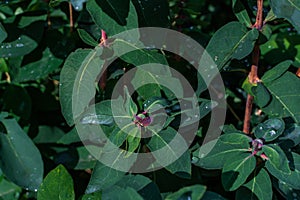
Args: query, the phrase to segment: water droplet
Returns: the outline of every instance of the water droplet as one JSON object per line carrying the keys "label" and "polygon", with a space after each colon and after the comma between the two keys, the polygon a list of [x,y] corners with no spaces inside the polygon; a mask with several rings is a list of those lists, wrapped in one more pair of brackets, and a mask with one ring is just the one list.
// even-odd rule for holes
{"label": "water droplet", "polygon": [[294,192],[292,193],[293,197],[297,197],[297,193]]}
{"label": "water droplet", "polygon": [[30,74],[33,74],[34,73],[33,69],[31,72],[30,70]]}
{"label": "water droplet", "polygon": [[215,56],[214,59],[214,61],[217,61],[218,60],[218,56]]}
{"label": "water droplet", "polygon": [[259,130],[263,130],[263,127],[261,126],[260,125]]}
{"label": "water droplet", "polygon": [[276,135],[276,131],[274,130],[272,130],[269,132],[271,136]]}
{"label": "water droplet", "polygon": [[23,47],[25,45],[21,43],[18,43],[14,46],[17,47]]}
{"label": "water droplet", "polygon": [[197,114],[195,114],[194,117],[197,118],[200,116]]}

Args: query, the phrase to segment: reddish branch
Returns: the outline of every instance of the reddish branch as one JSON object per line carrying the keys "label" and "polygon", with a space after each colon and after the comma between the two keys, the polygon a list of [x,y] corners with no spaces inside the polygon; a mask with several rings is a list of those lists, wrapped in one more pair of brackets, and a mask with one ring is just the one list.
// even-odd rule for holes
{"label": "reddish branch", "polygon": [[73,10],[71,2],[69,2],[69,10],[70,24],[70,31],[73,31],[74,24],[73,17]]}
{"label": "reddish branch", "polygon": [[[250,84],[255,84],[260,81],[259,77],[258,76],[258,68],[260,52],[259,45],[256,41],[256,43],[253,52],[252,63],[251,70],[248,76]],[[250,134],[250,125],[252,109],[253,101],[254,97],[249,94],[248,93],[245,111],[244,122],[243,130],[246,134]],[[260,31],[262,29],[263,23],[263,0],[257,0],[257,10],[256,21],[252,28],[255,28]]]}

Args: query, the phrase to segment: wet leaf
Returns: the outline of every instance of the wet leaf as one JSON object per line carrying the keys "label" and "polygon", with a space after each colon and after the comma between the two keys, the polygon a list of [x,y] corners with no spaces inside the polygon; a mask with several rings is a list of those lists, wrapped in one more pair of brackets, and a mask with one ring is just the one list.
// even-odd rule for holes
{"label": "wet leaf", "polygon": [[274,118],[266,121],[265,122],[260,124],[255,128],[254,133],[255,137],[258,138],[262,138],[267,142],[273,141],[274,140],[280,136],[283,132],[285,128],[285,124],[283,120],[278,118]]}
{"label": "wet leaf", "polygon": [[174,200],[184,198],[184,197],[189,199],[194,200],[201,199],[205,192],[206,188],[205,186],[199,185],[193,185],[191,186],[185,187],[179,190],[178,191],[171,194],[166,197],[165,200]]}

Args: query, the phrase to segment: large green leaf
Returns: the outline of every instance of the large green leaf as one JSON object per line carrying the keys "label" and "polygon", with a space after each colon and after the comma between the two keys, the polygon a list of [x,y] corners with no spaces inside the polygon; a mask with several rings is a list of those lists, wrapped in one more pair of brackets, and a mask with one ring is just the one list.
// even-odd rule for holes
{"label": "large green leaf", "polygon": [[246,180],[255,168],[256,164],[256,160],[254,156],[252,156],[247,153],[246,154],[242,154],[234,159],[236,160],[234,161],[230,161],[226,162],[222,170],[222,182],[224,189],[229,191],[233,191],[240,187]]}
{"label": "large green leaf", "polygon": [[179,190],[178,191],[171,194],[166,197],[165,200],[171,200],[186,199],[197,200],[201,199],[205,192],[206,188],[205,186],[199,185],[193,185],[191,186],[185,187]]}
{"label": "large green leaf", "polygon": [[279,78],[271,82],[265,83],[265,85],[273,97],[269,105],[262,109],[267,113],[272,116],[285,117],[289,116],[292,117],[298,124],[300,121],[300,107],[298,106],[298,102],[300,102],[300,79],[295,75],[289,72],[287,72],[284,74]]}
{"label": "large green leaf", "polygon": [[73,187],[73,182],[72,178],[68,172],[63,166],[64,165],[59,165],[54,169],[48,173],[48,174],[43,181],[40,188],[39,189],[37,195],[37,199],[42,200],[56,199],[57,200],[73,200],[75,199],[75,195]]}
{"label": "large green leaf", "polygon": [[219,169],[223,167],[226,162],[235,162],[235,158],[241,154],[248,152],[250,147],[249,143],[252,139],[247,136],[239,133],[227,133],[229,134],[221,135],[219,139],[211,141],[207,143],[193,153],[195,160],[194,164],[201,167],[209,169]]}
{"label": "large green leaf", "polygon": [[39,151],[27,135],[21,128],[18,124],[15,119],[4,119],[1,121],[4,126],[6,130],[6,133],[0,133],[0,155],[1,153],[0,161],[0,165],[3,172],[10,180],[19,185],[30,190],[37,190],[42,182],[43,174],[43,162]]}
{"label": "large green leaf", "polygon": [[[251,53],[253,49],[255,41],[258,37],[258,32],[256,29],[248,30],[245,26],[238,22],[230,22],[222,27],[214,34],[206,48],[206,50],[217,65],[218,69],[222,69],[231,59],[241,59],[245,57]],[[200,62],[200,67],[204,64]]]}
{"label": "large green leaf", "polygon": [[263,169],[258,170],[257,168],[254,172],[254,177],[252,178],[245,184],[239,189],[237,191],[236,195],[236,199],[242,199],[253,200],[257,199],[262,200],[272,200],[272,193],[273,195],[272,188],[272,184],[269,175],[266,171],[266,170],[262,168]]}
{"label": "large green leaf", "polygon": [[[110,37],[114,35],[131,29],[138,28],[138,20],[136,11],[132,2],[128,0],[121,1],[115,0],[91,0],[87,2],[87,9],[91,15],[95,23],[102,29],[106,32],[108,37]],[[139,35],[138,31],[134,31],[134,35],[132,31],[131,34],[124,34],[125,37],[133,42],[139,39]]]}
{"label": "large green leaf", "polygon": [[23,56],[28,54],[36,48],[38,44],[37,43],[36,41],[25,35],[21,35],[17,40],[7,43],[2,43],[0,46],[0,57],[14,57]]}
{"label": "large green leaf", "polygon": [[300,33],[300,1],[298,0],[272,0],[271,2],[270,0],[270,5],[276,17],[281,18],[283,18],[287,19]]}
{"label": "large green leaf", "polygon": [[122,172],[114,169],[105,165],[100,162],[97,162],[95,166],[90,180],[88,185],[86,189],[86,193],[92,193],[109,188],[113,185],[115,184],[123,178],[125,174],[125,172]]}
{"label": "large green leaf", "polygon": [[6,180],[7,179],[2,178],[2,180],[0,182],[0,199],[3,200],[11,200],[16,198],[21,193],[22,189],[16,185],[11,182]]}
{"label": "large green leaf", "polygon": [[85,50],[79,49],[70,55],[67,59],[61,72],[60,79],[60,101],[62,109],[62,112],[66,120],[69,125],[74,125],[74,119],[78,118],[84,111],[88,106],[90,102],[94,97],[96,92],[95,85],[96,80],[102,70],[102,66],[105,61],[99,57],[102,53],[101,47],[97,47],[93,50]]}
{"label": "large green leaf", "polygon": [[21,82],[39,80],[39,79],[47,77],[50,73],[52,73],[59,68],[63,61],[62,59],[57,58],[52,54],[48,48],[43,52],[43,57],[38,61],[30,63],[20,68],[18,73],[14,80],[16,82]]}
{"label": "large green leaf", "polygon": [[[241,59],[245,57],[251,53],[254,47],[255,42],[259,35],[257,29],[248,30],[247,27],[238,22],[230,22],[225,25],[218,30],[213,36],[209,42],[206,48],[199,63],[198,84],[197,93],[201,93],[205,90],[207,86],[202,77],[202,76],[206,76],[207,81],[209,81],[214,77],[210,73],[211,71],[210,66],[213,70],[216,66],[220,71],[231,59]],[[210,55],[211,59],[207,59]]]}

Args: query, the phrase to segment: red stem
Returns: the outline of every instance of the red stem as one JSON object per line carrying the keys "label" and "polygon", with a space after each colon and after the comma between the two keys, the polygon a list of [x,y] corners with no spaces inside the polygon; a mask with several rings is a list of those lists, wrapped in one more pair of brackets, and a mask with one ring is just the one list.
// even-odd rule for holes
{"label": "red stem", "polygon": [[[258,76],[258,70],[259,62],[260,50],[259,45],[256,41],[253,51],[252,63],[251,70],[248,76],[250,84],[255,84],[260,81],[260,80]],[[251,121],[251,117],[253,102],[254,97],[249,94],[248,93],[247,97],[244,120],[243,132],[247,134],[250,134]],[[263,25],[263,0],[257,0],[257,8],[258,8],[256,17],[256,21],[252,28],[256,28],[257,30],[261,30]]]}
{"label": "red stem", "polygon": [[73,10],[71,2],[69,2],[69,10],[70,24],[70,30],[72,33],[74,25],[73,18]]}

